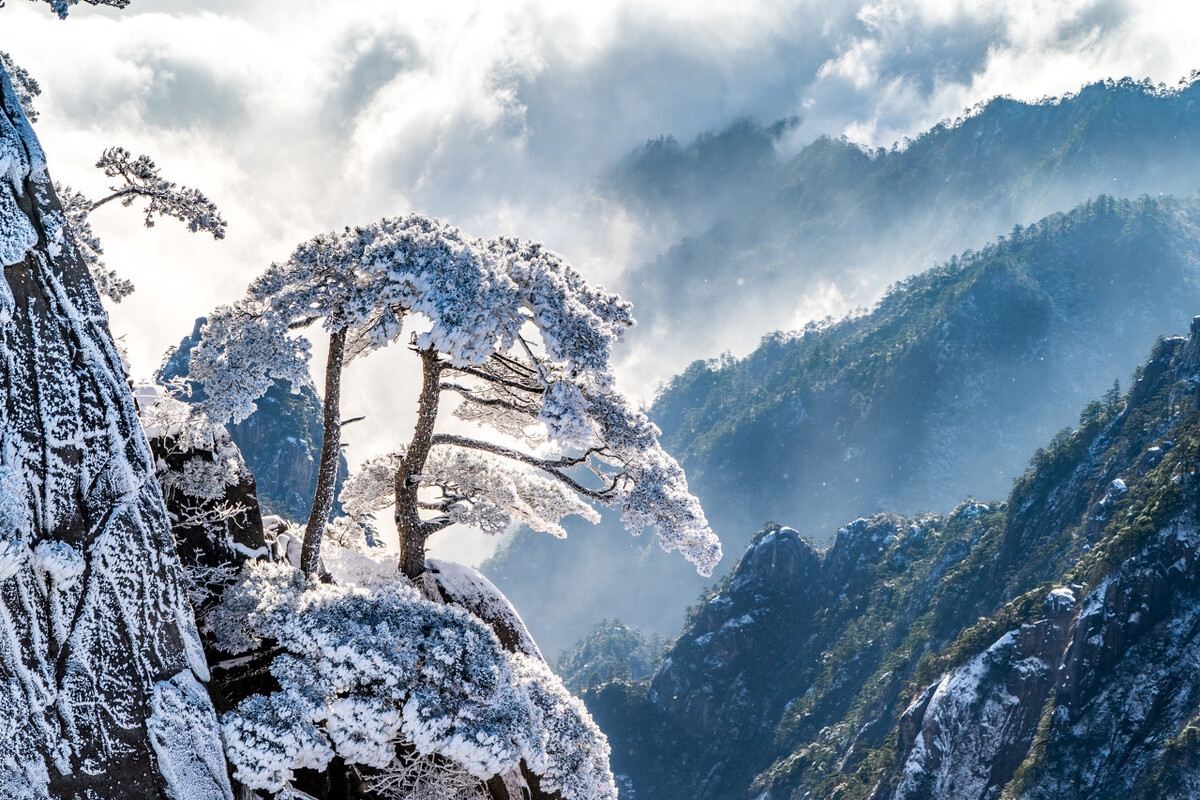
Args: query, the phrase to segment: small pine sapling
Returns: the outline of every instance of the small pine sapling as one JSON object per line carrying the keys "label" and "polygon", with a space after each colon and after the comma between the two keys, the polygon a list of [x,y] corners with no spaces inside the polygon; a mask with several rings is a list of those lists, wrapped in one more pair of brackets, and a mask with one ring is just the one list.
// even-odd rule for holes
{"label": "small pine sapling", "polygon": [[155,227],[155,216],[175,218],[183,222],[190,232],[208,232],[217,240],[225,238],[226,224],[215,204],[197,189],[179,186],[163,178],[154,162],[146,155],[133,156],[122,147],[112,147],[104,151],[96,165],[107,177],[120,180],[109,188],[110,194],[95,202],[67,185],[55,185],[77,246],[95,281],[99,292],[117,303],[134,291],[133,284],[106,267],[101,259],[103,249],[90,224],[90,214],[96,209],[117,199],[127,207],[138,201],[145,201],[144,224],[147,228]]}
{"label": "small pine sapling", "polygon": [[[208,232],[217,240],[225,238],[226,224],[215,204],[197,189],[179,186],[162,178],[155,163],[145,154],[134,158],[123,147],[111,147],[104,151],[96,165],[108,178],[119,178],[121,182],[109,187],[110,194],[99,201],[93,201],[80,192],[62,184],[54,185],[76,245],[96,284],[99,293],[118,303],[135,290],[131,281],[121,278],[102,262],[103,247],[90,224],[90,212],[118,198],[126,207],[143,198],[146,202],[144,224],[148,229],[155,226],[155,216],[167,216],[183,221],[190,232]],[[6,52],[0,50],[0,65],[10,75],[16,97],[29,122],[37,122],[39,115],[33,99],[41,94],[40,84]],[[64,18],[68,6],[79,0],[59,1],[52,3]],[[128,1],[87,0],[92,3],[124,7]]]}

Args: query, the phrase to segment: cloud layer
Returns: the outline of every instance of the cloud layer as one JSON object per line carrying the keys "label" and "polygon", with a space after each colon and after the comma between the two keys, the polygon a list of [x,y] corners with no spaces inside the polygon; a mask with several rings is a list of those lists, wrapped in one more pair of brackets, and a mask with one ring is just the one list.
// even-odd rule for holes
{"label": "cloud layer", "polygon": [[[687,225],[651,225],[595,186],[625,154],[648,139],[669,133],[682,143],[746,117],[764,124],[794,116],[798,121],[778,143],[787,154],[822,134],[843,135],[872,146],[888,146],[997,93],[1032,98],[1069,92],[1094,79],[1129,75],[1172,83],[1198,65],[1200,26],[1190,4],[1089,0],[992,2],[805,0],[762,0],[752,3],[617,2],[566,6],[547,0],[508,3],[278,0],[135,0],[125,12],[79,6],[61,23],[42,4],[15,0],[0,12],[0,45],[39,79],[44,90],[39,127],[57,178],[98,195],[104,184],[91,164],[103,148],[117,143],[154,157],[173,180],[198,187],[219,203],[230,224],[227,242],[202,241],[164,224],[151,233],[138,229],[136,216],[106,207],[96,218],[110,265],[137,283],[139,292],[113,311],[139,375],[152,373],[163,351],[190,330],[192,318],[236,297],[254,274],[316,232],[415,209],[445,217],[478,235],[505,233],[548,241],[595,280],[617,285],[625,272],[662,252],[688,231]],[[364,403],[383,418],[359,430],[352,459],[389,447],[399,431],[384,399],[402,393],[389,367],[359,378]],[[630,389],[644,398],[680,364],[667,343]],[[839,286],[822,284],[811,296],[812,316],[841,312]]]}

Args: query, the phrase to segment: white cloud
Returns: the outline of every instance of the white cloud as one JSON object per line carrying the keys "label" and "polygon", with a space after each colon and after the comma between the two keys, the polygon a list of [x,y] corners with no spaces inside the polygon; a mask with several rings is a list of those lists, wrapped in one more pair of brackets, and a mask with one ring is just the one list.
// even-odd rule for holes
{"label": "white cloud", "polygon": [[[43,83],[41,134],[58,178],[97,194],[104,184],[91,165],[103,148],[116,143],[153,156],[173,180],[199,187],[219,203],[230,224],[227,242],[202,241],[164,223],[151,233],[138,229],[136,216],[105,208],[95,219],[111,264],[140,288],[114,312],[114,329],[124,332],[139,375],[152,371],[163,351],[190,330],[191,318],[235,297],[254,274],[315,232],[411,210],[441,215],[480,235],[504,233],[542,239],[606,283],[671,244],[592,190],[597,178],[633,146],[664,133],[683,141],[747,115],[765,124],[795,114],[804,120],[787,138],[792,150],[826,132],[885,147],[996,93],[1030,99],[1069,92],[1096,78],[1129,75],[1171,83],[1192,70],[1200,44],[1198,12],[1187,2],[968,0],[795,0],[591,3],[358,0],[135,0],[125,12],[80,6],[62,23],[41,4],[14,0],[1,10],[0,44]],[[656,337],[659,353],[629,359],[625,382],[642,397],[682,364],[666,335],[686,339],[686,330]],[[362,381],[375,415],[387,417],[386,397],[405,391],[374,372]],[[837,313],[836,301],[861,290],[821,285],[804,301],[814,314]],[[385,420],[370,437],[397,438]],[[747,348],[766,330],[740,334]]]}

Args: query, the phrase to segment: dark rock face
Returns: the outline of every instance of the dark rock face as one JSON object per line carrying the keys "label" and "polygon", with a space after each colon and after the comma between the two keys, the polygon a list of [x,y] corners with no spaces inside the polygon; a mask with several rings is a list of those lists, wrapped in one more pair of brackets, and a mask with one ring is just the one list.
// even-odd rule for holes
{"label": "dark rock face", "polygon": [[1010,632],[962,668],[944,676],[940,682],[928,688],[900,718],[900,741],[910,756],[894,797],[933,797],[996,798],[1023,761],[1040,719],[1044,704],[1058,678],[1057,664],[1069,638],[1072,594],[1065,612],[1058,606],[1052,616]]}
{"label": "dark rock face", "polygon": [[[912,520],[886,514],[856,521],[840,531],[833,547],[822,555],[790,528],[768,528],[756,538],[725,585],[694,612],[683,634],[667,654],[644,695],[619,690],[617,683],[600,687],[585,695],[595,718],[611,737],[614,769],[636,796],[725,798],[745,795],[756,775],[771,767],[782,734],[794,739],[816,735],[846,714],[856,692],[921,614],[941,576],[986,528],[968,505],[949,520],[934,515]],[[903,590],[878,589],[879,572],[890,574],[915,556],[932,555],[915,570],[924,579]],[[893,627],[867,632],[862,621],[871,609],[885,609]],[[894,703],[903,681],[883,681],[884,703]]]}
{"label": "dark rock face", "polygon": [[95,288],[72,243],[39,146],[20,109],[6,75],[0,72],[0,252],[5,278],[0,291],[0,611],[0,783],[0,796],[45,798],[232,798],[211,703],[197,679],[208,676],[149,449]]}
{"label": "dark rock face", "polygon": [[269,553],[253,474],[224,426],[201,428],[199,422],[192,420],[187,431],[169,423],[173,410],[179,420],[187,413],[182,404],[158,393],[157,387],[138,387],[139,410],[155,462],[155,475],[161,487],[180,558],[198,618],[221,590],[232,581],[235,573],[247,559],[268,557]]}

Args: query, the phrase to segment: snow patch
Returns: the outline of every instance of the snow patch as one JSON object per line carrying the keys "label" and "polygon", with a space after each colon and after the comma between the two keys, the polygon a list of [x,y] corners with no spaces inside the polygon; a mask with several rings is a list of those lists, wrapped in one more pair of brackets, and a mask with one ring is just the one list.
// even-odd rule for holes
{"label": "snow patch", "polygon": [[1045,607],[1048,614],[1055,616],[1069,613],[1073,608],[1076,602],[1076,597],[1074,591],[1066,587],[1061,587],[1055,589],[1048,594],[1045,601]]}
{"label": "snow patch", "polygon": [[48,784],[49,774],[44,761],[37,757],[19,762],[10,755],[0,762],[0,796],[14,800],[49,800]]}
{"label": "snow patch", "polygon": [[68,543],[48,540],[39,543],[34,551],[35,564],[61,591],[74,587],[85,571],[86,563],[82,554]]}
{"label": "snow patch", "polygon": [[378,555],[347,548],[325,538],[321,545],[321,560],[324,567],[332,576],[336,583],[343,586],[368,588],[388,584],[403,578],[398,573],[399,554],[382,552]]}
{"label": "snow patch", "polygon": [[233,800],[233,795],[226,773],[226,766],[220,739],[216,736],[217,722],[211,702],[204,688],[187,669],[168,681],[161,681],[155,684],[151,700],[152,715],[147,720],[148,733],[157,758],[159,769],[167,785],[167,793],[172,800]]}

